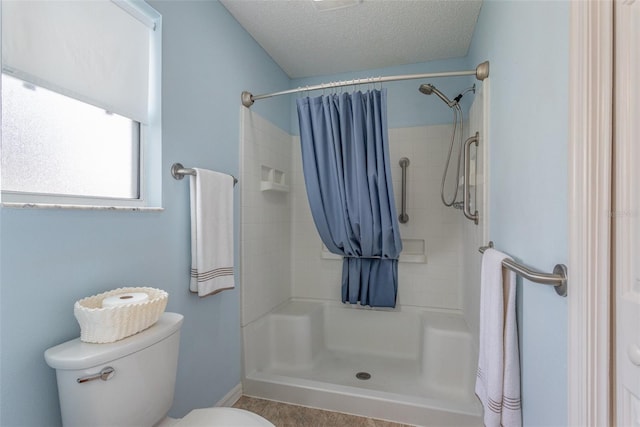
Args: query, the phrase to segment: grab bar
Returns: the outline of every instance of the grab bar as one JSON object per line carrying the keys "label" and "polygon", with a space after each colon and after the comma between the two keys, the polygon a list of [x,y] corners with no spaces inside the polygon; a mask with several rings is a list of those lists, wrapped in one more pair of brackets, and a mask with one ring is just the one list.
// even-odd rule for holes
{"label": "grab bar", "polygon": [[408,222],[409,217],[406,211],[406,203],[407,199],[406,194],[406,176],[407,168],[410,162],[408,158],[404,157],[400,159],[399,164],[402,169],[402,177],[401,200],[401,213],[399,216],[399,222],[404,224]]}
{"label": "grab bar", "polygon": [[464,168],[463,199],[464,205],[463,212],[466,217],[471,220],[477,225],[479,217],[477,209],[473,214],[470,211],[470,194],[469,190],[470,184],[469,185],[470,177],[470,147],[474,142],[477,148],[479,140],[479,134],[477,131],[475,135],[467,139],[464,144],[464,160],[465,170]]}
{"label": "grab bar", "polygon": [[[540,272],[532,269],[513,260],[509,259],[504,259],[502,262],[502,266],[512,271],[530,281],[542,284],[551,285],[555,287],[555,290],[558,295],[565,297],[567,296],[568,279],[568,271],[566,265],[562,264],[556,264],[552,274]],[[493,248],[494,244],[491,240],[487,246],[483,246],[478,249],[480,253],[484,253],[486,249]]]}

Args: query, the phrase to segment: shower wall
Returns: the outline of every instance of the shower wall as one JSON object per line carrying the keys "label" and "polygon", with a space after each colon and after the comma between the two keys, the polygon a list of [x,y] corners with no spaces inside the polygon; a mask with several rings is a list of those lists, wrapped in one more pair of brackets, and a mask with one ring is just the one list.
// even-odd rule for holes
{"label": "shower wall", "polygon": [[[312,219],[303,178],[299,137],[290,135],[249,109],[242,108],[241,169],[242,230],[241,235],[242,326],[259,318],[290,298],[314,299],[340,301],[342,259],[330,253],[323,246]],[[440,185],[451,136],[451,124],[393,128],[389,130],[390,156],[396,207],[400,213],[401,177],[400,158],[407,157],[410,161],[407,173],[407,203],[408,223],[399,225],[405,246],[399,266],[398,303],[403,306],[413,306],[430,309],[463,312],[477,343],[480,255],[476,248],[486,243],[484,200],[481,196],[476,202],[481,216],[479,227],[463,217],[462,211],[446,207],[440,201]],[[465,137],[481,130],[481,147],[478,153],[485,153],[482,84],[479,89],[465,128]],[[484,194],[482,173],[484,157],[480,154],[478,160],[478,195]],[[270,180],[276,181],[268,190],[260,190]]]}
{"label": "shower wall", "polygon": [[[410,161],[407,174],[407,203],[408,223],[400,225],[401,235],[405,243],[404,255],[411,255],[408,263],[401,259],[399,266],[398,304],[438,309],[457,310],[462,309],[462,237],[464,220],[461,212],[444,206],[440,200],[440,183],[451,135],[451,126],[447,124],[389,129],[390,155],[396,207],[400,213],[401,177],[400,158],[407,157]],[[292,253],[292,296],[296,298],[308,298],[340,301],[340,289],[342,260],[323,251],[323,246],[315,228],[308,205],[302,170],[299,137],[295,136],[292,148]],[[418,260],[422,252],[426,260]]]}
{"label": "shower wall", "polygon": [[[284,190],[291,176],[290,170],[291,160],[291,136],[248,108],[241,107],[240,163],[241,221],[241,266],[240,270],[242,305],[241,316],[243,326],[262,316],[291,297],[291,268],[290,263],[291,219],[290,196]],[[273,184],[271,189],[262,190],[262,182],[272,182],[279,178],[280,186]]]}
{"label": "shower wall", "polygon": [[463,225],[463,260],[464,264],[463,273],[463,313],[474,342],[474,348],[478,350],[480,307],[480,284],[481,258],[478,248],[487,244],[489,239],[488,221],[489,217],[489,185],[489,169],[488,164],[489,142],[488,110],[489,92],[489,78],[483,82],[476,83],[476,93],[469,114],[469,123],[467,137],[479,132],[479,144],[477,148],[472,150],[471,155],[474,160],[475,167],[474,182],[471,193],[472,211],[477,209],[479,217],[477,225],[470,221],[465,221]]}

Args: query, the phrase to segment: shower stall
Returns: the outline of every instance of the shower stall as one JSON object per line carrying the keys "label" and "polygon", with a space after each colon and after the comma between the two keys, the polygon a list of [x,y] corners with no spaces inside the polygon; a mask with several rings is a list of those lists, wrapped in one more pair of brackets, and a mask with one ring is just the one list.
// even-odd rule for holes
{"label": "shower stall", "polygon": [[[241,108],[240,190],[241,194],[241,276],[243,351],[243,390],[246,395],[416,425],[482,425],[480,406],[473,392],[478,341],[480,255],[477,249],[488,241],[487,134],[487,108],[489,80],[478,83],[464,126],[464,138],[480,133],[479,144],[470,150],[470,173],[466,181],[456,176],[456,167],[450,166],[449,178],[456,178],[461,188],[467,187],[473,209],[480,213],[477,226],[459,211],[441,203],[441,183],[451,139],[452,124],[443,124],[389,129],[389,146],[396,206],[400,213],[403,192],[409,221],[399,224],[404,248],[399,260],[398,298],[396,309],[376,309],[340,303],[341,258],[329,252],[320,240],[309,209],[303,177],[299,136],[291,136],[248,108]],[[448,108],[433,97],[423,99],[428,108]],[[409,159],[404,181],[399,159]],[[416,97],[423,97],[414,84]]]}

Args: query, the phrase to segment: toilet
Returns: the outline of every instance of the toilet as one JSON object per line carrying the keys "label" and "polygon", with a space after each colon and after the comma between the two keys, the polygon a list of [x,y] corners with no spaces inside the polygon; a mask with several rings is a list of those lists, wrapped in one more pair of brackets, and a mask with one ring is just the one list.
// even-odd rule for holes
{"label": "toilet", "polygon": [[[155,426],[161,423],[168,425],[166,416],[173,402],[179,347],[180,331],[183,321],[183,315],[167,312],[151,327],[137,334],[113,343],[95,344],[82,342],[79,338],[60,344],[45,351],[45,361],[56,371],[63,426]],[[275,427],[269,421],[251,412],[233,408],[206,408],[193,410],[183,418],[170,423],[174,427],[216,426]]]}

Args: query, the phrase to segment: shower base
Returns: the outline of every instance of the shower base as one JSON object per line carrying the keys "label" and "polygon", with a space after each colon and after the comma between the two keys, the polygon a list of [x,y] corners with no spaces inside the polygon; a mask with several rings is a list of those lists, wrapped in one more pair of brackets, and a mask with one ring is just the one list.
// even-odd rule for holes
{"label": "shower base", "polygon": [[[419,310],[381,311],[355,308],[331,302],[291,301],[244,328],[245,352],[245,377],[243,381],[243,391],[245,395],[409,424],[425,426],[482,426],[481,408],[473,392],[474,373],[471,337],[462,318],[456,314],[427,312]],[[370,379],[357,379],[357,373],[370,373]]]}

